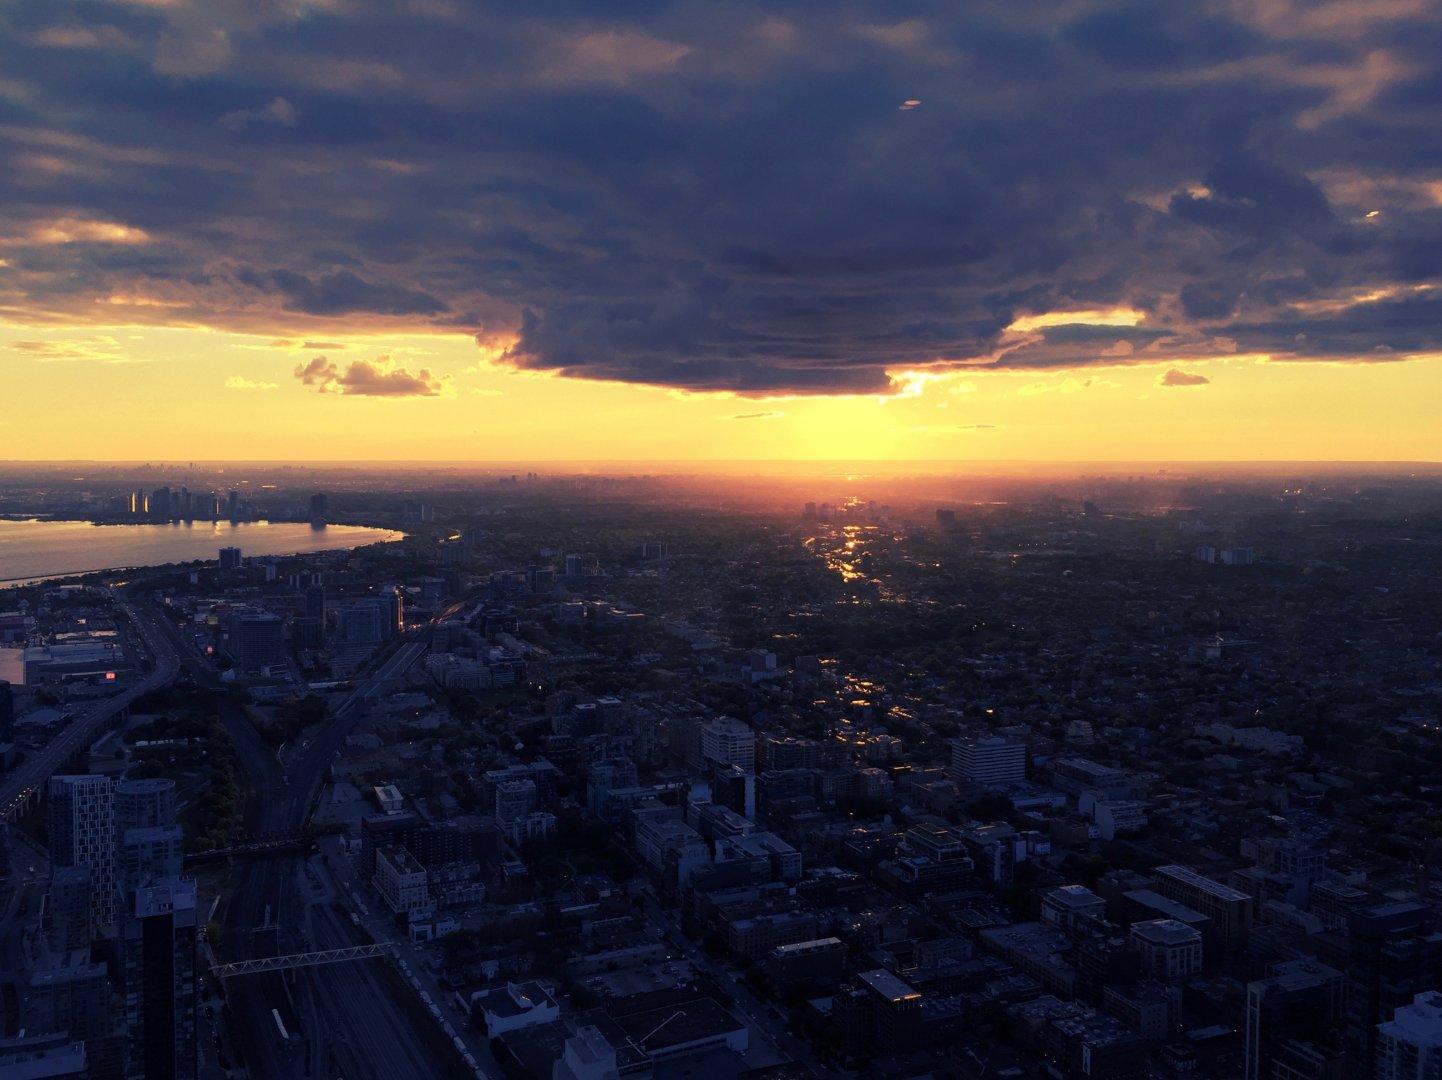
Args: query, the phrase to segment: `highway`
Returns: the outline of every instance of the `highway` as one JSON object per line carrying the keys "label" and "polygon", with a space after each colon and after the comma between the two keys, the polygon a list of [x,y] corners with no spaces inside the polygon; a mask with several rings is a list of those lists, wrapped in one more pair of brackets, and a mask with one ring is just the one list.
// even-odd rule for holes
{"label": "highway", "polygon": [[[362,963],[304,970],[290,979],[280,974],[251,975],[228,980],[226,991],[235,1027],[234,1042],[244,1048],[248,1073],[256,1077],[306,1077],[311,1062],[333,1060],[347,1078],[439,1075],[444,1071],[393,996],[383,974]],[[362,706],[378,697],[426,652],[428,628],[421,628],[384,657],[335,710],[319,734],[298,747],[284,770],[237,703],[223,698],[218,707],[254,791],[246,822],[253,835],[299,831],[306,825],[326,771],[364,711]],[[350,928],[310,918],[296,879],[303,860],[295,855],[248,861],[224,915],[224,951],[228,960],[253,959],[351,943],[343,938]],[[179,630],[161,619],[165,637],[199,687],[218,691],[224,684]],[[281,1038],[271,1010],[278,1011],[293,1037]]]}
{"label": "highway", "polygon": [[97,703],[84,714],[72,720],[68,726],[44,748],[28,757],[0,783],[0,819],[14,822],[23,814],[29,801],[38,795],[40,788],[70,757],[100,736],[113,722],[116,716],[145,694],[172,683],[180,669],[177,655],[158,625],[163,621],[125,601],[118,601],[117,605],[127,616],[154,659],[154,667],[146,677],[115,696]]}

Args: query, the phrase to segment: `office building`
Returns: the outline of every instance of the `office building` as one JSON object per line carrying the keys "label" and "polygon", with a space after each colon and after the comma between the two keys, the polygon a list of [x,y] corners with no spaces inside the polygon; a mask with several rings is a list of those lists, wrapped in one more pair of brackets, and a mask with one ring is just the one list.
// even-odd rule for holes
{"label": "office building", "polygon": [[0,680],[0,743],[6,743],[13,742],[13,728],[14,712],[13,691],[10,683],[5,680]]}
{"label": "office building", "polygon": [[191,879],[171,878],[145,885],[131,894],[117,943],[119,980],[129,1038],[126,1071],[127,1080],[194,1080],[197,1072],[196,1007],[196,886]]}
{"label": "office building", "polygon": [[1392,1019],[1379,1025],[1375,1080],[1435,1080],[1442,1075],[1442,992],[1428,991],[1415,996],[1412,1004],[1397,1008]]}
{"label": "office building", "polygon": [[242,552],[240,548],[235,546],[227,546],[219,549],[219,570],[224,571],[238,570],[242,564]]}
{"label": "office building", "polygon": [[230,651],[237,667],[242,671],[255,673],[270,665],[285,663],[284,623],[278,616],[268,613],[239,613],[232,619]]}
{"label": "office building", "polygon": [[1050,890],[1043,896],[1041,914],[1043,921],[1062,930],[1069,932],[1086,923],[1100,920],[1105,917],[1105,901],[1085,886],[1077,885],[1067,885]]}
{"label": "office building", "polygon": [[1249,931],[1253,916],[1253,898],[1247,894],[1208,878],[1180,864],[1156,867],[1157,890],[1162,896],[1191,908],[1210,918],[1215,926],[1223,946],[1229,949],[1240,946]]}
{"label": "office building", "polygon": [[1243,1080],[1270,1080],[1278,1075],[1278,1062],[1309,1055],[1295,1051],[1294,1044],[1304,1044],[1312,1048],[1315,1056],[1341,1061],[1338,1021],[1342,1018],[1346,981],[1341,972],[1315,961],[1297,960],[1277,964],[1271,977],[1248,984],[1244,1033],[1244,1059]]}
{"label": "office building", "polygon": [[1442,965],[1442,935],[1434,930],[1434,916],[1429,904],[1409,901],[1396,901],[1365,907],[1349,919],[1345,950],[1331,960],[1347,971],[1348,983],[1346,1002],[1350,1065],[1360,1076],[1377,1061],[1378,1025],[1392,1018],[1396,1009],[1414,1001],[1417,995],[1436,989]]}
{"label": "office building", "polygon": [[115,917],[114,840],[114,786],[111,778],[100,776],[71,775],[51,777],[47,787],[47,816],[52,864],[57,868],[83,866],[90,871],[92,924],[97,928],[111,926]]}
{"label": "office building", "polygon": [[326,525],[328,521],[328,502],[327,495],[322,492],[312,494],[309,500],[309,519],[313,527],[318,527]]}
{"label": "office building", "polygon": [[375,645],[386,639],[389,614],[388,606],[373,598],[354,603],[337,609],[337,628],[340,639],[343,643],[353,645]]}
{"label": "office building", "polygon": [[996,736],[979,738],[958,739],[952,744],[950,774],[954,782],[987,787],[1004,786],[1022,781],[1026,778],[1027,748],[1026,743],[1014,738]]}
{"label": "office building", "polygon": [[704,724],[701,730],[701,754],[705,761],[722,766],[738,766],[749,773],[754,771],[756,738],[754,732],[747,724],[734,718],[722,717]]}
{"label": "office building", "polygon": [[1200,973],[1203,963],[1203,938],[1198,930],[1176,919],[1154,919],[1134,923],[1131,928],[1130,937],[1131,944],[1139,953],[1144,973],[1149,978],[1165,982],[1173,982]]}

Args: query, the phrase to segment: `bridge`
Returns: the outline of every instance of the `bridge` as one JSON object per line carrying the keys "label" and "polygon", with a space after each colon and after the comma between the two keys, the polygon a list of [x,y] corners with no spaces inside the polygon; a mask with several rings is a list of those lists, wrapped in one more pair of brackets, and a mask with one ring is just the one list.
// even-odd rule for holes
{"label": "bridge", "polygon": [[248,960],[212,966],[210,970],[211,974],[220,979],[238,976],[273,972],[374,958],[391,954],[395,948],[392,944],[382,943]]}
{"label": "bridge", "polygon": [[184,857],[185,864],[190,865],[227,859],[259,857],[303,850],[309,845],[315,835],[312,831],[286,833],[267,833],[249,841],[229,846],[188,853]]}

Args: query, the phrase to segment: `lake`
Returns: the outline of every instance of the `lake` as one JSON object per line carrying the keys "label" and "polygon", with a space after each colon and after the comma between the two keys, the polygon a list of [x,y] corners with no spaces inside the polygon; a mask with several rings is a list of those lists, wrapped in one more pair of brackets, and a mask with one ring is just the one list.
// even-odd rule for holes
{"label": "lake", "polygon": [[346,549],[402,538],[402,534],[387,529],[333,525],[317,529],[306,523],[253,523],[207,522],[123,525],[102,525],[73,521],[0,520],[0,585],[14,585],[88,572],[217,559],[220,547],[238,546],[245,556],[274,556]]}

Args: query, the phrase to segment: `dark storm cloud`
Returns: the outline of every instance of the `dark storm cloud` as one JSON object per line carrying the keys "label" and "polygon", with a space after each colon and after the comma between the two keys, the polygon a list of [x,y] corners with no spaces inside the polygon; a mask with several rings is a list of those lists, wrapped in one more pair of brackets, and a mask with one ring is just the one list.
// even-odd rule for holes
{"label": "dark storm cloud", "polygon": [[[674,0],[606,4],[225,0],[67,5],[18,0],[0,13],[0,306],[35,319],[201,323],[319,341],[343,328],[447,329],[473,333],[516,366],[577,376],[756,394],[887,391],[888,372],[945,362],[1039,368],[1170,361],[1235,352],[1270,352],[1289,359],[1370,360],[1442,350],[1433,288],[1442,284],[1442,18],[1425,0],[1175,2],[771,3],[700,5]],[[1053,325],[1026,335],[1006,328],[1022,315],[1124,308],[1140,313],[1137,326]],[[345,372],[332,368],[320,386],[341,390]]]}

